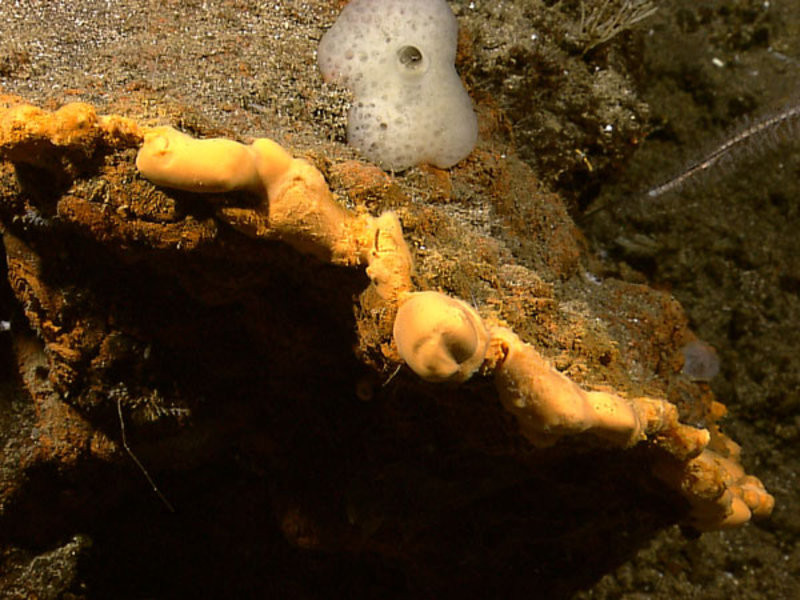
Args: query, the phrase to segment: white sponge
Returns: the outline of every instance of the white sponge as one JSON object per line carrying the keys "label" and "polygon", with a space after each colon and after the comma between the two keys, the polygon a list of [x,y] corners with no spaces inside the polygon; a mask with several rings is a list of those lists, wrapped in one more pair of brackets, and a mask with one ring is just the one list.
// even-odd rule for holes
{"label": "white sponge", "polygon": [[457,22],[445,0],[351,0],[343,10],[338,20],[322,38],[318,51],[319,66],[326,81],[335,81],[352,90],[355,99],[348,116],[348,141],[370,159],[386,168],[400,170],[425,162],[444,168],[452,166],[470,153],[477,139],[477,121],[471,101],[460,80],[454,66],[457,42]]}

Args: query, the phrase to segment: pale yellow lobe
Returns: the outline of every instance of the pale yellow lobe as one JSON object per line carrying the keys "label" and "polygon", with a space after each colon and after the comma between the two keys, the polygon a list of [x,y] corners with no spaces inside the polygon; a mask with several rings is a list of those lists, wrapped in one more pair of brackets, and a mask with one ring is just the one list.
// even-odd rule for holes
{"label": "pale yellow lobe", "polygon": [[253,148],[230,140],[218,138],[210,139],[195,139],[170,127],[159,127],[146,132],[143,144],[137,156],[136,165],[142,175],[156,185],[193,192],[222,193],[237,190],[245,190],[257,193],[264,188],[257,169]]}
{"label": "pale yellow lobe", "polygon": [[411,369],[423,379],[436,382],[447,381],[465,381],[478,369],[483,362],[488,345],[488,333],[481,319],[473,309],[461,301],[437,292],[422,292],[412,294],[400,305],[394,326],[394,338],[401,356]]}
{"label": "pale yellow lobe", "polygon": [[257,138],[251,145],[252,150],[254,157],[256,170],[260,179],[264,182],[274,182],[285,174],[288,170],[293,160],[292,155],[276,142],[267,138]]}
{"label": "pale yellow lobe", "polygon": [[222,193],[239,190],[251,192],[261,199],[256,206],[220,206],[217,213],[229,224],[249,236],[281,240],[303,253],[313,255],[324,261],[345,265],[367,264],[367,272],[380,296],[393,301],[411,289],[411,256],[403,237],[399,221],[393,213],[385,213],[377,218],[366,215],[357,215],[336,203],[322,174],[309,162],[294,157],[272,139],[260,138],[248,145],[225,139],[195,139],[170,127],[160,127],[147,130],[135,164],[142,175],[156,185],[198,193]]}

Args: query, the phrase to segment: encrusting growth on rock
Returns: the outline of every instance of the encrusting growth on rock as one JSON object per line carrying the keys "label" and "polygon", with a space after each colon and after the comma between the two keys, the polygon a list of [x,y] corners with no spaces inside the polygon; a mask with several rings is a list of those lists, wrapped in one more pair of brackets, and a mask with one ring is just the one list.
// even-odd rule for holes
{"label": "encrusting growth on rock", "polygon": [[169,127],[161,127],[146,132],[136,163],[142,175],[157,185],[195,192],[226,192],[239,190],[251,192],[261,199],[257,208],[221,207],[219,215],[228,223],[251,237],[282,240],[298,251],[332,263],[351,266],[364,265],[382,298],[391,299],[410,289],[411,257],[403,238],[399,220],[389,212],[378,218],[348,211],[335,202],[321,173],[306,161],[294,158],[274,141],[262,138],[246,145],[225,139],[194,139]]}
{"label": "encrusting growth on rock", "polygon": [[0,96],[0,153],[9,160],[37,164],[53,159],[47,148],[79,149],[86,159],[97,144],[118,145],[136,145],[143,139],[144,131],[134,120],[114,115],[108,116],[98,116],[92,107],[83,103],[68,104],[52,113],[27,104],[13,104],[5,110],[1,109],[3,102]]}
{"label": "encrusting growth on rock", "polygon": [[549,446],[564,437],[590,433],[613,445],[625,448],[647,441],[666,452],[667,458],[657,459],[663,479],[680,491],[692,507],[690,523],[699,530],[710,530],[741,525],[754,516],[770,515],[774,501],[757,478],[746,475],[737,461],[738,452],[726,458],[707,447],[711,438],[709,431],[680,423],[677,408],[665,400],[650,398],[628,398],[606,391],[586,391],[557,370],[532,347],[506,327],[483,323],[472,308],[460,301],[436,292],[409,294],[401,301],[394,332],[401,356],[417,375],[430,381],[465,381],[483,364],[485,372],[493,373],[500,400],[508,411],[516,417],[522,434],[535,446]]}
{"label": "encrusting growth on rock", "polygon": [[644,443],[651,447],[655,474],[686,500],[690,507],[688,523],[700,531],[742,525],[752,517],[769,515],[774,501],[757,478],[745,474],[738,461],[738,447],[719,432],[680,423],[677,407],[664,399],[645,397],[628,398],[611,390],[587,391],[556,369],[533,347],[493,316],[484,317],[461,300],[436,291],[413,292],[411,256],[396,215],[388,211],[377,217],[344,208],[336,201],[321,173],[309,162],[293,157],[274,141],[259,138],[249,145],[222,139],[197,140],[168,127],[144,128],[120,117],[98,117],[87,105],[69,105],[52,114],[21,104],[0,111],[0,156],[23,163],[46,159],[39,145],[68,145],[77,138],[122,140],[125,147],[139,147],[136,164],[142,176],[159,186],[197,192],[223,193],[242,190],[255,198],[255,203],[215,205],[217,217],[250,237],[281,241],[298,251],[337,265],[364,268],[380,299],[394,317],[393,340],[401,358],[423,381],[458,383],[480,376],[492,376],[501,405],[516,419],[521,434],[532,446],[543,447],[588,434],[602,444],[625,449]]}
{"label": "encrusting growth on rock", "polygon": [[[376,219],[366,215],[353,215],[335,203],[321,174],[305,161],[294,159],[270,140],[258,140],[248,147],[225,140],[192,140],[168,128],[147,135],[136,163],[143,175],[157,184],[195,191],[227,191],[239,188],[265,194],[260,210],[229,209],[224,215],[232,224],[258,237],[277,237],[297,249],[340,264],[367,265],[367,272],[383,298],[398,304],[393,337],[403,360],[420,377],[431,382],[465,382],[483,365],[493,375],[503,406],[517,418],[522,434],[534,445],[547,446],[566,436],[590,433],[616,446],[629,447],[648,440],[667,451],[681,468],[676,483],[694,509],[691,520],[699,530],[738,525],[749,520],[752,512],[761,517],[771,512],[772,500],[756,478],[745,476],[738,464],[707,449],[710,432],[679,423],[677,408],[665,400],[649,398],[626,398],[606,391],[586,391],[559,372],[534,349],[506,327],[485,324],[475,310],[459,300],[437,292],[411,292],[411,259],[397,219],[389,212]],[[710,481],[723,481],[719,494],[709,502],[704,492]],[[218,152],[234,159],[214,160]],[[242,162],[237,169],[234,160]]]}
{"label": "encrusting growth on rock", "polygon": [[477,312],[461,301],[437,292],[427,291],[410,294],[403,298],[394,323],[393,335],[401,357],[416,374],[427,381],[438,382],[450,381],[463,382],[470,378],[484,362],[489,342],[489,333]]}

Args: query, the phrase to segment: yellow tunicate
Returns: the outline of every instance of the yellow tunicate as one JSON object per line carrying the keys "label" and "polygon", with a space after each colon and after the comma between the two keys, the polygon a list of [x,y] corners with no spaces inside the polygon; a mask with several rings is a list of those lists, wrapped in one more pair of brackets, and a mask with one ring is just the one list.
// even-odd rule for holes
{"label": "yellow tunicate", "polygon": [[394,325],[394,338],[401,356],[411,369],[422,379],[435,382],[450,381],[462,382],[468,379],[483,363],[489,339],[488,333],[479,315],[465,303],[440,293],[431,291],[411,294],[398,310]]}
{"label": "yellow tunicate", "polygon": [[158,127],[145,133],[144,142],[137,156],[136,165],[144,177],[157,185],[186,191],[208,193],[222,193],[237,190],[247,190],[255,193],[264,192],[262,180],[259,174],[253,148],[228,139],[195,139],[170,127]]}

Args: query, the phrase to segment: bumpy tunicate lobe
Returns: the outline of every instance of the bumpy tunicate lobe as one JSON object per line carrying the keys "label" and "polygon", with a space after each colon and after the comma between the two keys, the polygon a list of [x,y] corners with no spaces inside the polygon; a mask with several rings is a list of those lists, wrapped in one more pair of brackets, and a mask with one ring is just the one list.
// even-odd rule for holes
{"label": "bumpy tunicate lobe", "polygon": [[320,69],[325,79],[335,81],[352,90],[354,99],[348,118],[348,142],[385,168],[400,170],[425,162],[444,168],[452,166],[470,153],[477,139],[477,121],[471,102],[454,67],[458,28],[455,18],[445,0],[352,0],[344,9],[336,23],[322,38],[318,53]]}

